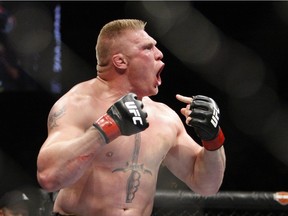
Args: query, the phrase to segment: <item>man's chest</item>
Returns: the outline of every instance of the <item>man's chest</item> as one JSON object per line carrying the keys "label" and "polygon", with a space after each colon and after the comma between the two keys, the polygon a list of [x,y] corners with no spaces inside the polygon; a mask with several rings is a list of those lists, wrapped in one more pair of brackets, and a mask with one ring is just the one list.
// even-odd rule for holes
{"label": "man's chest", "polygon": [[117,138],[112,142],[103,147],[99,153],[97,157],[97,163],[104,164],[108,166],[113,166],[121,164],[126,164],[132,166],[139,166],[144,163],[148,166],[155,167],[159,166],[169,150],[173,146],[176,141],[176,132],[174,128],[166,122],[158,121],[154,121],[150,122],[149,127],[144,131],[140,133],[129,136],[121,136]]}

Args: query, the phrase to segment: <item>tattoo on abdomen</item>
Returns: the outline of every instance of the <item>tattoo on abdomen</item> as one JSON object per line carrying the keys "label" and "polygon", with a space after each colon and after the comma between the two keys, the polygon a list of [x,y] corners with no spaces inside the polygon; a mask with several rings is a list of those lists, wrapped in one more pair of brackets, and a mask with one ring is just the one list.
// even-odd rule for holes
{"label": "tattoo on abdomen", "polygon": [[140,181],[141,175],[142,173],[146,174],[147,173],[151,175],[153,173],[149,170],[144,168],[144,164],[138,164],[138,158],[140,149],[141,141],[141,137],[140,133],[139,133],[135,135],[135,137],[134,148],[132,156],[131,162],[127,162],[127,166],[122,168],[117,168],[112,171],[113,172],[122,171],[124,172],[131,171],[130,176],[129,176],[127,181],[126,198],[126,203],[131,203],[135,197],[136,192],[137,192],[140,185]]}

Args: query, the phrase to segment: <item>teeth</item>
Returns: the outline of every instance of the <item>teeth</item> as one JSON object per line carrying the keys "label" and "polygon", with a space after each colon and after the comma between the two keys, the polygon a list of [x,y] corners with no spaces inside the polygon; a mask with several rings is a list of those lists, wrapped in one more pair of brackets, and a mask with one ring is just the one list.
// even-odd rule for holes
{"label": "teeth", "polygon": [[161,85],[161,76],[160,75],[164,67],[164,64],[159,70],[156,76],[157,76],[157,81],[158,85]]}
{"label": "teeth", "polygon": [[161,85],[161,81],[160,72],[162,71],[158,72],[157,77],[157,81],[158,85]]}
{"label": "teeth", "polygon": [[157,76],[160,76],[160,74],[162,70],[162,69],[161,67],[157,74]]}

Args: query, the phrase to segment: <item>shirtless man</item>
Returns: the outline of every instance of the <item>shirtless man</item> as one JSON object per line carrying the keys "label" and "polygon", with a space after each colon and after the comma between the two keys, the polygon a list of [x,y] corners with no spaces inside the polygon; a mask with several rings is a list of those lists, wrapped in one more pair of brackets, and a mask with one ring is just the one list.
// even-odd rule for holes
{"label": "shirtless man", "polygon": [[128,19],[111,21],[103,27],[98,37],[96,47],[97,69],[97,77],[88,81],[78,84],[59,99],[51,109],[48,119],[48,136],[39,152],[37,164],[38,168],[37,174],[40,185],[48,191],[59,191],[54,206],[54,215],[103,216],[150,216],[152,211],[158,171],[162,162],[176,176],[184,182],[195,192],[204,195],[216,194],[222,183],[225,167],[224,136],[218,124],[220,115],[216,103],[210,98],[202,96],[188,97],[177,95],[177,99],[186,104],[180,111],[186,118],[186,123],[194,128],[202,140],[203,147],[195,142],[187,133],[179,116],[168,106],[152,100],[148,96],[156,95],[161,82],[160,74],[164,66],[162,53],[156,46],[156,41],[144,31],[146,23],[140,20]]}

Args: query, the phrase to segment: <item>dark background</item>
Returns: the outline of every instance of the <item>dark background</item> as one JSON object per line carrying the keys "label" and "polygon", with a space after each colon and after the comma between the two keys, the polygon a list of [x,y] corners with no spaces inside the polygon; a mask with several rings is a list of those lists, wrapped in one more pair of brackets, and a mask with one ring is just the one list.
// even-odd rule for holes
{"label": "dark background", "polygon": [[[46,136],[46,120],[51,106],[60,96],[75,84],[95,76],[95,55],[94,48],[100,28],[107,22],[117,18],[142,18],[140,14],[133,14],[127,6],[127,2],[102,2],[96,1],[82,2],[53,2],[36,2],[52,14],[56,5],[61,5],[61,25],[62,41],[66,48],[62,50],[63,68],[60,81],[62,85],[62,91],[56,94],[50,91],[43,79],[38,83],[38,78],[32,77],[37,85],[33,89],[25,90],[2,91],[0,95],[0,140],[1,144],[0,153],[0,193],[12,188],[27,185],[34,185],[38,187],[36,176],[36,160],[38,152]],[[153,99],[166,103],[180,114],[181,104],[176,101],[175,94],[180,93],[188,95],[205,94],[215,99],[220,107],[222,116],[221,125],[226,137],[225,147],[227,158],[227,167],[221,191],[286,191],[288,186],[288,164],[286,160],[288,140],[285,135],[288,131],[285,121],[280,123],[269,124],[261,134],[257,130],[263,122],[259,120],[259,113],[272,110],[275,101],[265,101],[264,105],[255,106],[254,101],[258,101],[257,94],[247,99],[240,98],[233,98],[233,93],[227,92],[222,74],[216,75],[220,84],[215,85],[201,75],[199,66],[189,66],[169,50],[154,31],[153,22],[157,22],[160,18],[150,17],[147,26],[148,33],[157,39],[159,48],[163,51],[166,66],[162,75],[163,82],[158,95]],[[286,119],[287,89],[288,25],[279,13],[279,8],[286,9],[285,2],[233,2],[220,2],[197,1],[189,3],[218,29],[224,37],[234,41],[257,54],[267,68],[264,82],[277,96],[277,106],[281,105],[281,113]],[[181,189],[185,187],[162,166],[159,177],[158,188],[171,189]],[[51,50],[48,45],[47,50],[39,53],[39,62],[46,62],[45,66],[39,67],[38,72],[51,70]],[[1,2],[13,15],[20,2]],[[273,149],[278,147],[283,154],[278,157]],[[237,88],[246,89],[245,83],[240,81]],[[191,128],[186,128],[192,136],[196,136]],[[265,113],[260,116],[261,120],[267,118]],[[182,42],[175,38],[176,46]],[[276,135],[278,131],[282,131],[281,136]],[[137,5],[141,2],[128,2]],[[247,76],[254,74],[252,69]],[[233,113],[239,115],[233,119]],[[17,19],[17,23],[25,21]],[[24,69],[28,75],[32,73]],[[273,134],[278,138],[275,142]],[[20,4],[32,4],[26,2]],[[253,112],[249,110],[252,106]]]}

